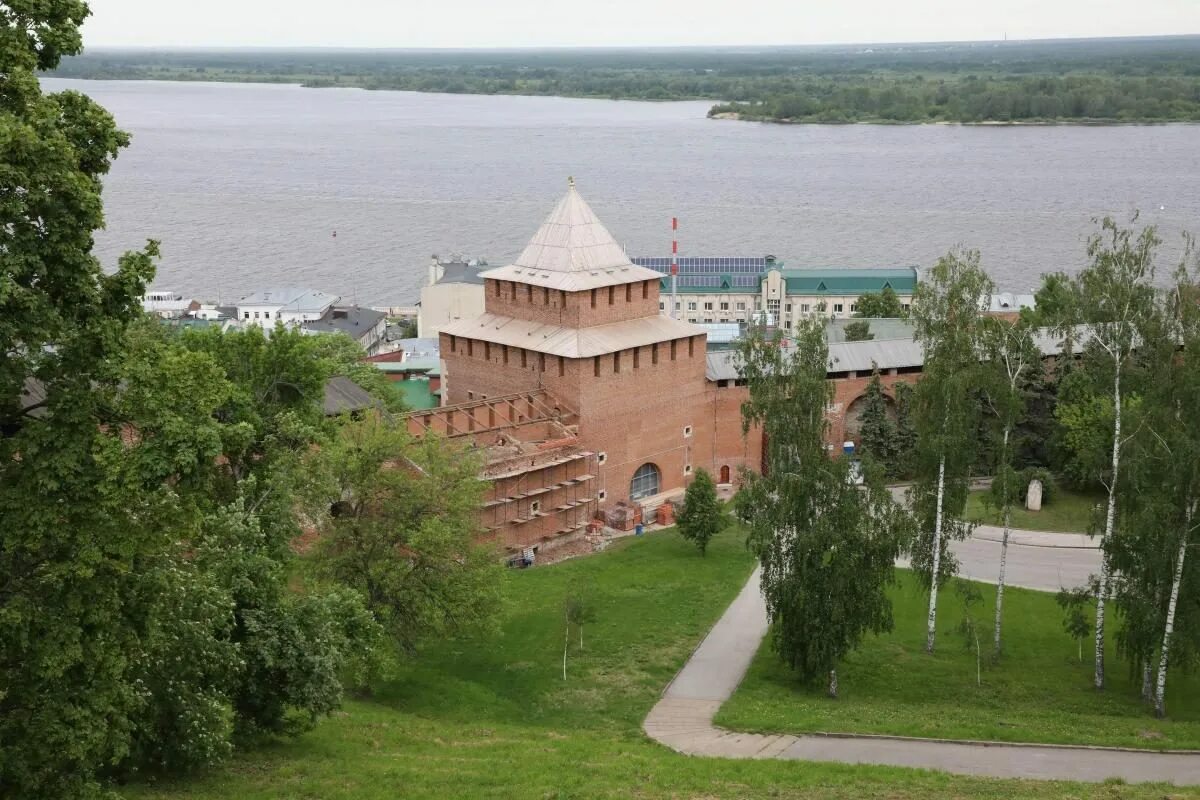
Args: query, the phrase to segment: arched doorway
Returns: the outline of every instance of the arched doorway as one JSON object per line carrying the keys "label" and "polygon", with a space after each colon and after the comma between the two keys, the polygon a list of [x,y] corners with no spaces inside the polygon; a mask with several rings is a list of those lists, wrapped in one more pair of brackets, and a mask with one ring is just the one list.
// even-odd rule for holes
{"label": "arched doorway", "polygon": [[720,469],[720,484],[729,484],[731,481],[731,471],[729,465],[723,465]]}
{"label": "arched doorway", "polygon": [[630,488],[630,500],[640,500],[658,494],[661,490],[661,473],[658,467],[652,463],[647,463],[639,467],[632,478]]}

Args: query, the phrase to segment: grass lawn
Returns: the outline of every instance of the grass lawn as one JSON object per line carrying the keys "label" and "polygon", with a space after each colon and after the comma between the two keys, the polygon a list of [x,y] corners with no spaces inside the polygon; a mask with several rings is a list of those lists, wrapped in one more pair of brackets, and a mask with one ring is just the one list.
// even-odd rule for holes
{"label": "grass lawn", "polygon": [[[642,798],[810,798],[814,800],[873,798],[948,800],[952,798],[1089,798],[1147,800],[1166,795],[1200,798],[1200,792],[1151,786],[1093,785],[963,778],[915,770],[837,765],[688,758],[647,740],[640,723],[664,687],[742,585],[753,564],[737,532],[726,532],[713,541],[706,559],[671,531],[621,541],[605,554],[510,574],[502,634],[481,641],[448,643],[431,648],[370,700],[347,701],[345,710],[296,740],[285,740],[241,754],[225,766],[186,779],[124,788],[124,796],[133,800],[264,800],[268,799],[377,800],[400,798]],[[597,608],[597,622],[585,628],[585,651],[571,644],[568,681],[561,680],[561,604],[569,589],[587,588]]]}
{"label": "grass lawn", "polygon": [[[1021,505],[1013,507],[1010,521],[1014,528],[1041,531],[1086,533],[1096,503],[1102,502],[1103,498],[1095,494],[1083,494],[1054,486],[1049,502],[1044,503],[1041,511],[1028,511]],[[985,492],[975,491],[969,494],[965,511],[968,520],[985,524],[1000,526],[1003,522],[1000,512],[984,502]]]}
{"label": "grass lawn", "polygon": [[957,629],[964,613],[958,592],[944,589],[939,598],[937,652],[931,657],[924,653],[927,595],[905,570],[893,594],[896,629],[890,634],[870,638],[838,668],[840,700],[826,699],[822,687],[803,688],[765,641],[740,688],[716,717],[719,724],[735,729],[765,732],[848,732],[1009,741],[1088,744],[1145,748],[1200,748],[1200,678],[1177,671],[1169,673],[1167,695],[1168,720],[1160,721],[1140,701],[1140,675],[1134,680],[1112,647],[1108,654],[1108,688],[1101,694],[1091,689],[1092,659],[1087,656],[1091,640],[1084,641],[1081,664],[1076,643],[1062,629],[1062,615],[1051,594],[1009,588],[1005,594],[1005,656],[997,667],[988,666],[994,587],[983,585],[984,601],[976,606],[984,655],[981,685],[977,685],[975,660]]}

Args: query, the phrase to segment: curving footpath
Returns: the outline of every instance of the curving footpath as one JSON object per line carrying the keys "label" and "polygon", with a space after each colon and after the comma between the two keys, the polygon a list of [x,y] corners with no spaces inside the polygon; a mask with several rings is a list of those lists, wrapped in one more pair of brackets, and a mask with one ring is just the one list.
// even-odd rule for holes
{"label": "curving footpath", "polygon": [[[759,589],[760,569],[756,569],[742,590],[669,686],[642,724],[646,733],[653,739],[683,754],[708,757],[789,759],[923,768],[976,776],[1096,782],[1115,777],[1130,782],[1166,782],[1181,785],[1200,784],[1200,753],[1161,753],[1120,749],[979,742],[961,742],[881,736],[823,735],[767,735],[727,731],[713,726],[713,717],[741,681],[768,628],[765,602]],[[1066,572],[1073,577],[1099,557],[1094,550],[1081,560],[1077,549],[1041,547],[1032,572],[1009,563],[1010,585],[1053,590],[1064,583],[1050,580]],[[987,571],[980,561],[991,552],[970,539],[955,548],[963,568],[981,580]],[[1010,555],[1023,547],[1010,545]],[[1015,562],[1023,564],[1027,554]]]}

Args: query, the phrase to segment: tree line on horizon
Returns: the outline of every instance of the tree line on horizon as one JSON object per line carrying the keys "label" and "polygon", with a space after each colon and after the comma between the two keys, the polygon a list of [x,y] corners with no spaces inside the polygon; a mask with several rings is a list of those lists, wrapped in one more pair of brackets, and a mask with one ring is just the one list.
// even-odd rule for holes
{"label": "tree line on horizon", "polygon": [[317,88],[339,87],[463,94],[545,95],[617,99],[719,101],[709,115],[732,111],[748,119],[815,122],[1146,121],[1194,120],[1200,118],[1200,39],[1187,36],[1134,40],[1086,40],[1063,42],[970,43],[965,45],[801,48],[635,50],[631,49],[421,52],[395,51],[250,51],[240,52],[99,50],[64,60],[52,74],[56,77],[131,80],[145,79],[295,83]]}

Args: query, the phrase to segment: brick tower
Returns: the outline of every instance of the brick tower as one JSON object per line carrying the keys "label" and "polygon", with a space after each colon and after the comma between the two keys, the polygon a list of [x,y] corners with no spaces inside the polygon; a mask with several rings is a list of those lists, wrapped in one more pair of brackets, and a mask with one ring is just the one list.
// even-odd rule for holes
{"label": "brick tower", "polygon": [[539,390],[547,392],[564,413],[577,416],[581,444],[597,454],[600,507],[625,499],[644,500],[684,487],[694,467],[711,461],[714,404],[706,382],[706,333],[699,327],[659,314],[660,273],[634,264],[568,180],[568,190],[513,264],[485,271],[485,313],[478,318],[459,321],[443,329],[440,335],[449,405]]}

